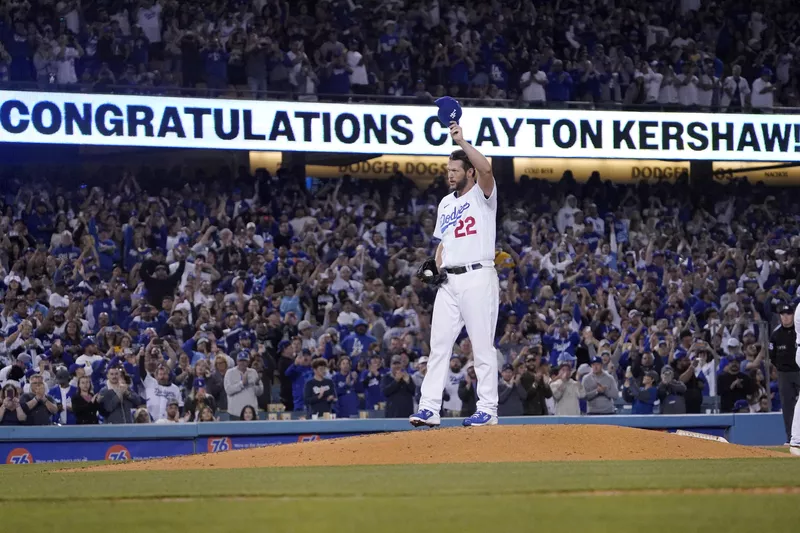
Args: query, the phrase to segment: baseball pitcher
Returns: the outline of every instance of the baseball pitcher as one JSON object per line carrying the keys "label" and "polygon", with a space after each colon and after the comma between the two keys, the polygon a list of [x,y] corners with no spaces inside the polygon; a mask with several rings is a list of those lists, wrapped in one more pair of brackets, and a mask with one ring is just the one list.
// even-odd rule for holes
{"label": "baseball pitcher", "polygon": [[419,269],[418,276],[426,282],[439,285],[432,316],[431,350],[426,375],[422,384],[419,411],[409,418],[412,425],[433,427],[440,424],[440,410],[453,346],[464,325],[473,346],[478,395],[477,412],[462,423],[466,426],[497,425],[498,386],[497,359],[493,341],[497,320],[499,300],[498,275],[494,268],[497,202],[497,190],[490,162],[475,148],[464,140],[461,127],[454,121],[449,124],[451,137],[461,149],[451,153],[447,168],[448,182],[452,192],[439,202],[434,236],[441,240],[434,258],[429,258]]}

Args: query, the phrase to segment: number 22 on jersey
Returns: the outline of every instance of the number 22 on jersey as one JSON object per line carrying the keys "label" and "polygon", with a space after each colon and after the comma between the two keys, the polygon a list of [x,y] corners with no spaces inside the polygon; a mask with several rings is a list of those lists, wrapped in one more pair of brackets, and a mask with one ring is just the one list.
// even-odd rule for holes
{"label": "number 22 on jersey", "polygon": [[478,233],[474,228],[476,220],[471,216],[469,216],[464,219],[459,220],[454,231],[454,237],[459,238],[464,237],[470,235],[474,235]]}

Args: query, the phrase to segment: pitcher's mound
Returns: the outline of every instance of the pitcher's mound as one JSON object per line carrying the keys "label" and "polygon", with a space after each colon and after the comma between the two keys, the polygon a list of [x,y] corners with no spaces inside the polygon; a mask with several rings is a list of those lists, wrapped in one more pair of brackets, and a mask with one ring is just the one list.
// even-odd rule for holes
{"label": "pitcher's mound", "polygon": [[782,457],[786,455],[767,450],[722,443],[654,431],[602,425],[510,425],[479,428],[457,428],[395,432],[215,453],[94,467],[89,470],[164,470],[269,467],[373,465],[496,462],[687,459]]}

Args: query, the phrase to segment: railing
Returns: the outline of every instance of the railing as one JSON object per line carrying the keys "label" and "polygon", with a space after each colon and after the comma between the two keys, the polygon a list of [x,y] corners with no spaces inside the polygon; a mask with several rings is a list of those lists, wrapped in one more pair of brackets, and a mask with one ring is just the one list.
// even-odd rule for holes
{"label": "railing", "polygon": [[[163,96],[171,96],[189,98],[227,98],[247,100],[308,101],[328,103],[353,103],[391,105],[432,105],[434,98],[372,94],[304,94],[288,91],[252,91],[246,88],[232,88],[222,89],[169,86],[138,86],[107,84],[100,85],[94,84],[54,84],[31,82],[0,82],[0,90],[36,91],[41,92],[74,92],[92,94],[109,94]],[[590,110],[657,112],[655,111],[688,113],[705,112],[734,114],[752,112],[749,108],[742,109],[735,113],[715,106],[705,109],[697,107],[689,108],[678,105],[644,104],[627,104],[615,101],[603,102],[568,101],[529,102],[505,99],[490,100],[475,98],[457,97],[462,106],[483,108],[494,107],[524,109]],[[800,107],[773,107],[771,114],[800,114]]]}

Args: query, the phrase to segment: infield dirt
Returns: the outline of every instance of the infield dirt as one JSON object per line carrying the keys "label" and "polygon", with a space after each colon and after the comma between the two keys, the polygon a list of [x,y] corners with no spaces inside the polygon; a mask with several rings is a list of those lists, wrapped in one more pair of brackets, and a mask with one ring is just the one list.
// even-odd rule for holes
{"label": "infield dirt", "polygon": [[610,460],[703,459],[786,457],[781,453],[758,448],[734,445],[655,431],[600,425],[522,425],[476,428],[456,428],[395,432],[248,449],[90,467],[71,470],[110,471],[220,469],[266,467],[340,466],[367,465],[472,463]]}

